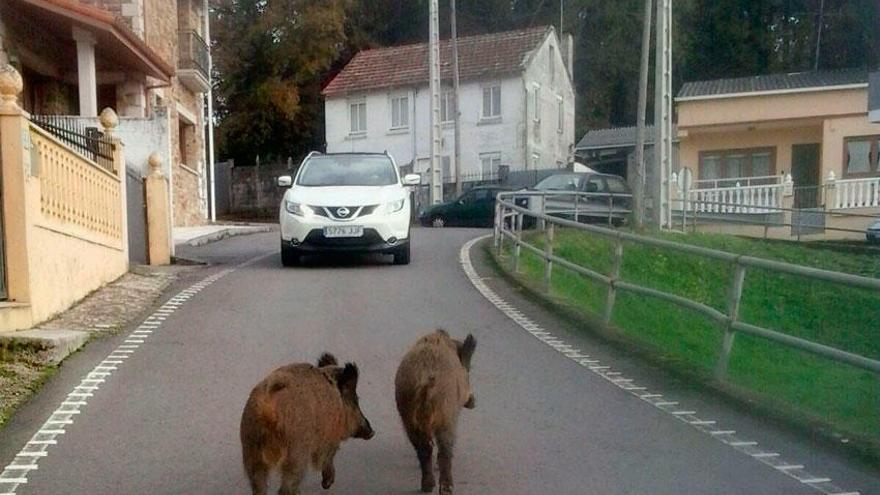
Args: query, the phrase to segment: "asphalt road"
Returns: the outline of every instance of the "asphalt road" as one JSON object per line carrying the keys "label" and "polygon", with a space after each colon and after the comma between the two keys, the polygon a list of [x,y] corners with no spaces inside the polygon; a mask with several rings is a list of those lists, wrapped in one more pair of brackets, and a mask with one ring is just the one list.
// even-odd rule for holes
{"label": "asphalt road", "polygon": [[[360,365],[360,404],[378,434],[370,441],[346,441],[337,457],[337,483],[325,493],[314,473],[303,483],[303,493],[368,494],[414,494],[420,485],[417,460],[401,429],[394,405],[393,379],[398,361],[417,337],[439,326],[460,337],[471,331],[479,339],[471,373],[478,408],[463,412],[454,464],[457,494],[810,494],[819,492],[768,467],[620,390],[527,334],[474,289],[459,265],[460,246],[483,231],[456,229],[414,229],[413,264],[399,267],[373,257],[353,263],[323,260],[295,269],[283,269],[274,255],[235,269],[187,300],[109,376],[81,410],[16,492],[24,494],[227,494],[247,492],[238,443],[238,421],[250,388],[274,367],[291,362],[315,360],[324,350]],[[806,461],[817,474],[829,474],[839,486],[866,494],[880,492],[879,473],[818,444],[716,400],[587,337],[570,336],[654,387],[673,392],[726,422],[735,424],[796,460]],[[0,460],[5,466],[80,380],[126,337],[95,342],[69,360],[42,392],[21,410],[0,435]],[[214,263],[179,282],[177,290],[214,273],[277,250],[277,232],[229,239],[185,252]],[[543,323],[565,333],[564,325],[494,279],[491,283]]]}

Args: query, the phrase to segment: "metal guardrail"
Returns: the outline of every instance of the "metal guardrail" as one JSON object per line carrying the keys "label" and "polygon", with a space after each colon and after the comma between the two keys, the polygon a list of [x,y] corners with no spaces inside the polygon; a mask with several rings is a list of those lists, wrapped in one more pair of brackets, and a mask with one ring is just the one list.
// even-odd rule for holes
{"label": "metal guardrail", "polygon": [[[716,321],[724,332],[721,352],[715,371],[715,377],[721,381],[725,378],[735,335],[738,331],[876,373],[880,375],[880,361],[738,320],[740,305],[747,269],[755,268],[880,292],[880,279],[843,273],[742,255],[650,237],[594,225],[585,224],[518,206],[515,201],[522,196],[542,196],[546,197],[560,194],[544,192],[506,192],[498,195],[496,203],[494,235],[495,248],[500,256],[504,248],[505,238],[513,241],[513,269],[518,272],[521,249],[525,248],[544,260],[545,267],[543,281],[544,289],[550,291],[553,264],[608,286],[603,317],[605,324],[610,324],[618,289],[663,300],[700,313]],[[621,280],[620,270],[623,254],[623,241],[675,251],[729,263],[733,269],[727,296],[727,310],[723,312],[695,300]],[[614,240],[611,271],[605,275],[552,254],[556,225],[596,234]],[[536,217],[545,233],[545,245],[543,250],[523,240],[522,229],[524,216]],[[593,193],[565,193],[564,195],[597,196]]]}
{"label": "metal guardrail", "polygon": [[114,146],[113,142],[105,137],[103,133],[96,127],[85,126],[78,118],[58,115],[30,115],[30,121],[34,124],[53,135],[82,156],[94,162],[105,170],[116,174],[115,164],[113,156]]}

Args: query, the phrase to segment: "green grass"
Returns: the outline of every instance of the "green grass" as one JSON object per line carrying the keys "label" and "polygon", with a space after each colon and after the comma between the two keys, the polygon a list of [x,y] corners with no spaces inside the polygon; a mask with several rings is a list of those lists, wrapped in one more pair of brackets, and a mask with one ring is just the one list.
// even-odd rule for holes
{"label": "green grass", "polygon": [[[735,340],[726,381],[722,387],[791,417],[866,441],[870,450],[880,452],[880,378],[865,371],[740,333]],[[880,293],[749,268],[746,277],[740,311],[742,321],[793,335],[875,359],[880,359]],[[657,299],[622,291],[617,296],[610,332],[681,371],[711,379],[718,359],[722,334],[719,324],[695,312]],[[621,273],[622,280],[677,294],[726,312],[726,296],[732,273],[730,264],[678,252],[625,242]],[[722,235],[700,234],[661,234],[663,238],[730,252],[838,271],[880,278],[880,257],[875,253],[842,252],[826,246],[812,247],[785,242],[756,240]],[[582,276],[554,266],[550,300],[593,320],[604,311],[607,288]],[[568,229],[558,229],[553,249],[557,255],[604,274],[610,273],[612,242],[606,238]],[[543,278],[544,261],[523,249],[518,279],[536,288]],[[544,235],[535,231],[525,236],[532,243],[543,247]],[[502,260],[501,266],[509,268],[509,260]]]}

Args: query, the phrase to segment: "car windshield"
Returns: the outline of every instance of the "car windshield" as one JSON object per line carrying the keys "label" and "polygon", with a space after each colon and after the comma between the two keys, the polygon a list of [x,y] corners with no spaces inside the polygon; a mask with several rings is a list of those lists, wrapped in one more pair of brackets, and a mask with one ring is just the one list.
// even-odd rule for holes
{"label": "car windshield", "polygon": [[313,157],[307,160],[297,180],[297,185],[302,186],[383,186],[396,184],[398,180],[393,163],[387,156],[352,155],[324,155]]}
{"label": "car windshield", "polygon": [[581,176],[577,174],[557,174],[545,178],[536,185],[534,189],[541,190],[561,190],[574,191],[578,190],[581,178]]}

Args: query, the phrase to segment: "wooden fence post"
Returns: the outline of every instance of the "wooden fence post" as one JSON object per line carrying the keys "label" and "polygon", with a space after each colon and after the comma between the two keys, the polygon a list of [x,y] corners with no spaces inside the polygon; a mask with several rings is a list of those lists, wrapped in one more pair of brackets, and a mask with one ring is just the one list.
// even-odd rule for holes
{"label": "wooden fence post", "polygon": [[553,222],[548,222],[545,233],[545,266],[543,282],[544,282],[544,289],[548,294],[551,290],[552,282],[551,278],[552,274],[552,262],[549,257],[553,255],[554,249],[555,225]]}
{"label": "wooden fence post", "polygon": [[746,271],[746,267],[740,264],[737,259],[734,264],[728,295],[728,320],[723,323],[723,327],[724,333],[721,352],[715,373],[715,378],[722,382],[726,377],[730,356],[734,342],[735,333],[732,329],[733,322],[737,321],[743,287]]}
{"label": "wooden fence post", "polygon": [[616,298],[616,289],[615,285],[619,278],[622,259],[623,249],[622,241],[619,232],[615,237],[611,271],[609,275],[610,281],[607,291],[606,298],[606,302],[604,314],[604,321],[606,325],[610,325]]}

